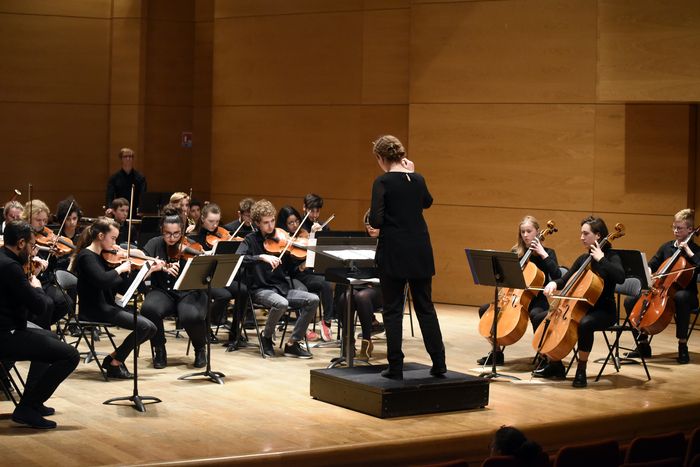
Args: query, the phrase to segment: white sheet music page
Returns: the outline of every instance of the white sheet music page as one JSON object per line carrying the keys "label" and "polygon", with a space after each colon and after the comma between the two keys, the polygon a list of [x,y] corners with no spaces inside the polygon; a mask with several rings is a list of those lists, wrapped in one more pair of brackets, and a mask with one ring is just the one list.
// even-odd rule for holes
{"label": "white sheet music page", "polygon": [[[306,268],[312,268],[314,267],[315,259],[315,255],[316,253],[310,249],[308,250],[307,251],[307,255],[305,265]],[[308,238],[307,242],[308,246],[316,246],[317,242],[317,238]]]}
{"label": "white sheet music page", "polygon": [[229,287],[233,281],[239,270],[242,264],[244,256],[240,256],[236,265],[233,271],[226,284],[226,287]]}
{"label": "white sheet music page", "polygon": [[326,250],[325,253],[334,257],[341,260],[373,260],[375,256],[375,250],[369,249],[364,250],[362,249],[348,249],[346,250]]}
{"label": "white sheet music page", "polygon": [[173,290],[180,290],[180,288],[182,281],[186,274],[193,260],[193,258],[189,258],[186,263],[184,267],[180,273],[178,278],[174,286],[173,285]]}
{"label": "white sheet music page", "polygon": [[136,277],[122,298],[116,301],[116,304],[120,307],[124,308],[128,304],[136,290],[143,280],[146,274],[150,268],[152,264],[146,261],[139,271]]}

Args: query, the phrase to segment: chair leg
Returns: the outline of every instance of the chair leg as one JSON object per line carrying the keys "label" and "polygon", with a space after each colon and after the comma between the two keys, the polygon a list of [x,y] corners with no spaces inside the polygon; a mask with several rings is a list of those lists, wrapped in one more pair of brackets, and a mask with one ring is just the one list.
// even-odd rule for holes
{"label": "chair leg", "polygon": [[686,342],[690,337],[693,331],[698,319],[698,316],[700,316],[700,309],[697,309],[695,313],[695,317],[691,325],[689,326],[686,338]]}
{"label": "chair leg", "polygon": [[578,361],[578,350],[577,346],[572,350],[574,350],[572,358],[566,368],[565,374],[565,378],[568,375],[569,371],[573,365],[574,361]]}

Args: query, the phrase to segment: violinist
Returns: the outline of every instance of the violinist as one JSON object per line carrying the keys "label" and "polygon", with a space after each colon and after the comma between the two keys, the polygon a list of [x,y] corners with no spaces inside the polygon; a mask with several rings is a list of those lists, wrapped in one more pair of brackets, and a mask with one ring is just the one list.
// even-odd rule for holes
{"label": "violinist", "polygon": [[[133,311],[128,311],[118,306],[115,301],[116,291],[125,291],[129,284],[129,273],[132,267],[131,262],[127,260],[115,268],[111,268],[102,255],[104,251],[111,251],[116,244],[119,233],[119,226],[115,220],[104,217],[100,217],[82,233],[76,247],[72,267],[78,278],[77,290],[80,302],[80,319],[107,322],[125,329],[134,330],[134,320]],[[133,332],[128,335],[115,351],[105,357],[102,365],[109,377],[119,379],[133,379],[124,362],[136,345],[146,342],[154,336],[157,330],[156,325],[140,314],[137,318],[137,342]],[[161,263],[151,268],[147,274],[164,267]]]}
{"label": "violinist", "polygon": [[203,203],[195,198],[190,201],[189,212],[189,217],[188,224],[190,224],[188,227],[189,232],[187,233],[197,232],[201,226],[201,218]]}
{"label": "violinist", "polygon": [[[518,254],[519,259],[523,257],[529,249],[532,253],[529,260],[541,271],[545,273],[545,284],[553,280],[559,279],[561,275],[555,251],[550,248],[544,247],[538,238],[540,227],[538,220],[534,217],[527,215],[520,221],[518,229],[517,243],[513,246],[512,251]],[[534,332],[544,319],[549,309],[549,303],[544,293],[540,291],[530,303],[528,311]],[[477,360],[479,365],[492,365],[492,353]],[[503,351],[499,350],[495,356],[497,365],[502,365],[504,361]],[[481,305],[479,312],[480,318],[485,313],[491,304]]]}
{"label": "violinist", "polygon": [[153,348],[153,366],[157,369],[166,368],[167,362],[166,341],[163,322],[165,316],[177,315],[181,326],[185,329],[192,342],[195,352],[194,367],[199,368],[206,366],[206,321],[207,299],[205,291],[175,291],[173,287],[186,262],[179,249],[184,233],[184,225],[179,215],[170,215],[162,218],[161,235],[149,240],[143,249],[146,255],[164,260],[163,266],[151,275],[152,289],[147,293],[140,313],[156,325],[157,331],[150,341]]}
{"label": "violinist", "polygon": [[295,261],[287,254],[280,258],[267,252],[264,245],[266,239],[275,236],[275,208],[268,200],[259,200],[251,207],[251,217],[258,230],[247,235],[239,247],[237,254],[245,255],[243,261],[249,281],[248,286],[254,301],[270,309],[261,338],[264,354],[273,358],[275,354],[272,338],[276,325],[289,306],[299,309],[299,314],[291,335],[284,348],[284,356],[309,359],[313,355],[306,349],[301,347],[299,343],[304,337],[309,324],[314,317],[319,303],[318,296],[309,292],[293,288],[289,274],[295,267]]}
{"label": "violinist", "polygon": [[[602,218],[590,216],[581,221],[580,239],[586,252],[577,258],[568,272],[561,277],[548,283],[544,289],[545,296],[553,295],[555,291],[564,288],[568,281],[581,267],[589,256],[591,260],[591,271],[603,280],[603,290],[596,303],[591,306],[578,324],[578,364],[573,383],[573,387],[585,387],[587,383],[586,371],[588,358],[593,345],[594,337],[594,331],[604,330],[615,322],[616,316],[616,306],[614,296],[616,284],[622,284],[625,279],[625,273],[619,256],[613,252],[611,245],[607,242],[601,250],[599,243],[608,236],[608,229]],[[562,378],[566,375],[563,362],[550,360],[546,366],[534,372],[534,376],[548,378]]]}
{"label": "violinist", "polygon": [[[243,315],[243,307],[247,305],[247,288],[238,281],[233,281],[229,287],[225,288],[213,288],[212,293],[214,301],[211,308],[211,319],[212,323],[221,323],[226,321],[227,307],[231,299],[235,298],[235,302],[233,312],[233,316],[236,321],[231,328],[230,341],[236,344],[240,338],[237,331],[240,327],[238,321]],[[225,229],[219,227],[221,216],[221,211],[218,205],[214,203],[208,203],[202,211],[202,225],[198,232],[189,236],[189,239],[201,245],[205,251],[210,251],[214,248],[214,243],[210,243],[212,238],[219,240],[228,240],[219,233]]]}
{"label": "violinist", "polygon": [[[82,212],[80,206],[70,197],[59,202],[56,209],[56,222],[59,226],[63,225],[61,232],[61,236],[69,240],[74,246],[78,239],[81,231],[79,227],[79,223],[82,216]],[[58,258],[56,268],[58,269],[67,270],[70,259],[70,255],[65,255]]]}
{"label": "violinist", "polygon": [[147,184],[145,176],[134,168],[134,164],[135,154],[133,150],[125,147],[120,149],[118,156],[121,162],[121,169],[110,177],[107,184],[106,197],[106,206],[110,206],[115,199],[120,198],[124,198],[129,202],[131,195],[131,190],[132,184],[135,188],[134,193],[134,213],[138,212],[140,201],[143,195],[147,190]]}
{"label": "violinist", "polygon": [[[55,271],[57,267],[57,254],[55,250],[41,252],[33,259],[40,265],[40,269],[37,273],[37,277],[42,284],[42,288],[52,301],[44,317],[35,317],[33,322],[45,329],[49,329],[51,325],[69,313],[72,309],[71,299],[63,294],[57,286],[55,280]],[[49,217],[49,208],[43,201],[35,199],[25,205],[23,217],[30,225],[36,237],[43,241],[47,240],[46,234],[53,235],[53,232],[46,228]]]}
{"label": "violinist", "polygon": [[327,225],[322,227],[320,221],[321,209],[323,208],[324,202],[323,198],[318,195],[313,193],[310,193],[304,196],[303,207],[304,214],[308,213],[309,214],[302,227],[309,233],[315,232],[320,230],[327,231],[331,229]]}
{"label": "violinist", "polygon": [[251,219],[251,208],[255,201],[253,198],[244,198],[239,203],[239,208],[238,210],[239,218],[223,226],[232,234],[238,232],[236,235],[240,237],[244,237],[250,233],[254,232],[256,230]]}
{"label": "violinist", "polygon": [[184,224],[187,225],[188,223],[190,204],[190,198],[188,194],[183,192],[176,192],[171,195],[169,201],[169,205],[173,206],[177,209],[180,216]]}
{"label": "violinist", "polygon": [[79,361],[78,351],[72,346],[60,341],[56,335],[47,330],[38,328],[28,321],[28,316],[44,316],[48,301],[39,281],[34,277],[27,278],[22,268],[29,259],[36,245],[33,231],[25,221],[11,221],[6,225],[4,235],[4,245],[0,250],[0,361],[31,361],[25,389],[20,402],[12,414],[12,420],[17,423],[39,429],[51,429],[56,427],[56,423],[43,417],[54,415],[55,409],[44,405],[58,387],[75,369]]}
{"label": "violinist", "polygon": [[[675,308],[676,336],[678,340],[678,352],[677,361],[681,364],[687,364],[690,360],[687,343],[687,336],[691,310],[698,308],[698,292],[697,285],[698,267],[700,267],[700,248],[692,238],[686,242],[694,229],[694,211],[690,209],[683,209],[675,214],[672,226],[674,239],[662,244],[648,264],[652,271],[657,272],[664,261],[673,256],[678,248],[682,248],[682,256],[686,258],[690,266],[696,267],[692,274],[692,278],[686,287],[676,291],[673,299]],[[638,358],[641,352],[645,358],[650,358],[652,354],[647,334],[639,335],[637,350],[626,355],[630,358]],[[639,297],[630,297],[625,300],[625,307],[629,316]]]}
{"label": "violinist", "polygon": [[5,227],[8,223],[22,218],[22,214],[24,210],[24,206],[18,201],[9,201],[4,205],[3,214],[3,220],[2,225],[0,229],[0,235],[3,235]]}
{"label": "violinist", "polygon": [[[117,244],[120,245],[126,243],[129,237],[129,224],[127,221],[129,217],[129,201],[125,198],[117,198],[112,201],[110,208],[106,214],[107,216],[112,218],[118,223],[119,233],[117,240]],[[135,233],[132,227],[132,243],[134,243]]]}

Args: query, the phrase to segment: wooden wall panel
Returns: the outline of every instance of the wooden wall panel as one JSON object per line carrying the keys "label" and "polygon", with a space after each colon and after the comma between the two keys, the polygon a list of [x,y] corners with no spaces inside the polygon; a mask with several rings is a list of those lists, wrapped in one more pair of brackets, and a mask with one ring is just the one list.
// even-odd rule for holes
{"label": "wooden wall panel", "polygon": [[700,48],[700,3],[694,0],[645,0],[633,1],[599,0],[598,81],[598,99],[605,101],[700,101],[700,56],[697,52]]}
{"label": "wooden wall panel", "polygon": [[596,10],[589,0],[562,0],[556,1],[535,0],[531,1],[466,2],[435,4],[414,4],[411,9],[411,103],[495,102],[591,102],[595,99],[596,61]]}
{"label": "wooden wall panel", "polygon": [[161,105],[188,106],[192,105],[194,50],[194,22],[148,20],[147,47],[146,80],[146,105]]}
{"label": "wooden wall panel", "polygon": [[215,7],[215,15],[216,19],[245,16],[282,15],[293,15],[307,13],[311,13],[358,10],[362,9],[363,0],[335,0],[331,2],[324,0],[296,0],[292,1],[286,0],[217,0]]}
{"label": "wooden wall panel", "polygon": [[144,132],[145,110],[144,106],[140,105],[110,105],[109,136],[109,150],[107,156],[106,163],[109,168],[109,175],[121,169],[121,162],[118,156],[119,150],[124,147],[129,147],[135,151],[134,167],[142,173],[147,160],[144,142]]}
{"label": "wooden wall panel", "polygon": [[361,101],[363,15],[360,11],[339,13],[273,16],[216,20],[214,47],[214,101],[219,105],[267,105],[290,104],[304,105],[323,104],[355,104]]}
{"label": "wooden wall panel", "polygon": [[111,98],[110,102],[114,105],[130,104],[132,105],[141,103],[143,98],[143,79],[145,56],[145,49],[142,45],[145,33],[145,25],[144,20],[129,18],[127,19],[113,19],[112,24],[112,42],[111,75],[110,83],[111,87]]}
{"label": "wooden wall panel", "polygon": [[410,151],[420,170],[428,176],[434,196],[439,197],[444,204],[509,207],[533,207],[568,210],[590,210],[592,206],[594,139],[594,108],[589,105],[516,105],[464,104],[441,105],[411,104],[410,109]]}
{"label": "wooden wall panel", "polygon": [[409,45],[410,13],[408,9],[396,9],[394,10],[370,11],[364,13],[363,53],[362,74],[362,104],[408,103],[409,68]]}
{"label": "wooden wall panel", "polygon": [[187,192],[191,185],[192,149],[181,147],[181,131],[192,131],[192,107],[164,106],[145,106],[145,127],[144,131],[145,143],[144,170],[148,178],[149,191],[180,191]]}
{"label": "wooden wall panel", "polygon": [[[51,16],[65,16],[95,18],[110,18],[112,0],[63,0],[59,1],[53,0],[3,0],[0,4],[0,13],[13,13],[30,15]],[[116,0],[119,2],[124,2],[127,0]]]}
{"label": "wooden wall panel", "polygon": [[602,211],[671,215],[685,206],[687,202],[689,161],[688,154],[689,130],[689,105],[651,105],[629,104],[625,105],[600,105],[596,107],[596,136],[595,193],[594,210]]}
{"label": "wooden wall panel", "polygon": [[112,15],[112,19],[123,18],[142,18],[147,17],[147,3],[144,3],[144,0],[112,0],[113,6]]}
{"label": "wooden wall panel", "polygon": [[378,169],[371,151],[371,142],[377,135],[377,129],[394,132],[401,136],[405,127],[405,106],[371,106],[367,108],[360,106],[321,107],[215,107],[213,113],[212,166],[212,193],[260,193],[270,196],[301,197],[312,190],[325,198],[369,200],[371,183]]}
{"label": "wooden wall panel", "polygon": [[0,14],[0,56],[4,57],[0,76],[0,101],[49,102],[96,104],[107,104],[109,96],[110,21],[103,19],[90,19],[75,17],[66,17]]}

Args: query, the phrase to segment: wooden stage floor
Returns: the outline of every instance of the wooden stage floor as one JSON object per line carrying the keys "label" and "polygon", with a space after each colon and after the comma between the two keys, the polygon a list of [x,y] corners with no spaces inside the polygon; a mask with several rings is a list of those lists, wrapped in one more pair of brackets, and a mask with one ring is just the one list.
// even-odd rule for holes
{"label": "wooden stage floor", "polygon": [[[194,461],[198,464],[255,465],[305,464],[310,465],[402,465],[461,458],[477,462],[486,456],[491,435],[503,423],[519,427],[551,452],[562,445],[609,437],[628,440],[638,435],[700,426],[700,354],[691,338],[691,365],[678,365],[675,361],[676,344],[673,325],[653,340],[654,357],[648,365],[653,379],[648,382],[640,365],[626,365],[618,375],[610,365],[599,383],[590,382],[588,389],[574,389],[566,382],[545,382],[530,379],[531,330],[520,342],[506,349],[506,364],[499,371],[523,378],[519,383],[497,382],[490,384],[490,403],[486,409],[381,420],[309,398],[309,369],[325,367],[338,349],[315,349],[313,360],[299,360],[281,357],[263,361],[254,348],[227,354],[219,345],[213,350],[213,368],[227,374],[224,386],[201,380],[179,382],[176,378],[192,370],[192,357],[185,357],[186,339],[168,338],[169,368],[154,371],[146,348],[140,382],[140,394],[158,396],[164,402],[149,406],[145,414],[128,407],[103,406],[102,402],[108,398],[131,394],[132,382],[124,381],[103,382],[94,363],[81,363],[73,375],[60,388],[49,404],[56,408],[58,429],[41,433],[15,426],[10,420],[11,402],[3,402],[0,418],[0,446],[4,465],[121,465]],[[487,350],[487,342],[478,335],[476,308],[440,305],[438,309],[446,345],[449,369],[473,374],[479,371],[474,361]],[[416,326],[416,338],[411,338],[406,317],[404,333],[406,360],[429,364]],[[604,356],[604,342],[598,333],[592,359]],[[385,355],[385,346],[380,340],[374,349],[378,363]],[[589,364],[589,377],[600,368],[594,363]]]}

